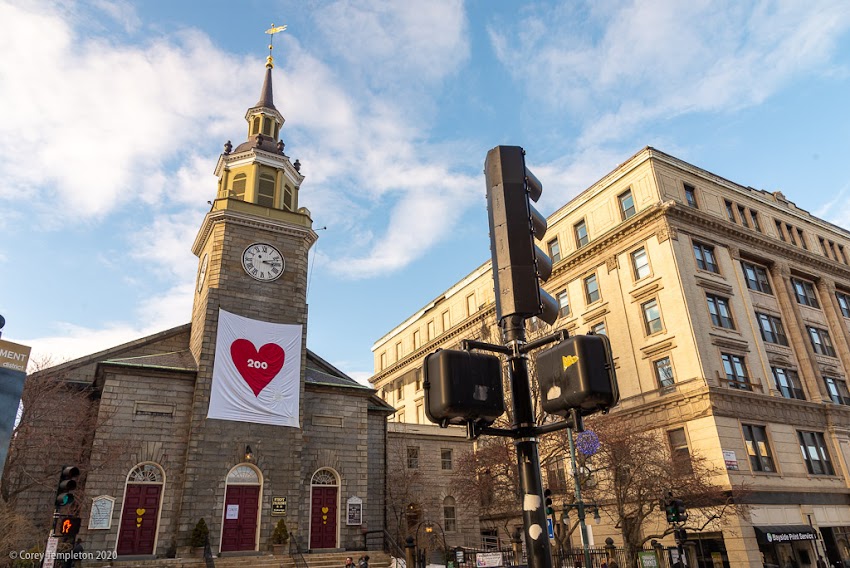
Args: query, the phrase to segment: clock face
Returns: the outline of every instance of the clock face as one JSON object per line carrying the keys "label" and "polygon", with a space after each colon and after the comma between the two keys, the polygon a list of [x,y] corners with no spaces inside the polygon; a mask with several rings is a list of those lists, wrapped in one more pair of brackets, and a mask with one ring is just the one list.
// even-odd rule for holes
{"label": "clock face", "polygon": [[204,282],[209,260],[208,254],[205,254],[202,260],[199,271],[198,275],[197,288],[197,292],[201,292],[203,282]]}
{"label": "clock face", "polygon": [[267,243],[255,243],[248,246],[243,253],[242,258],[242,264],[244,269],[248,275],[257,280],[266,282],[275,280],[283,273],[285,264],[284,258],[277,248]]}

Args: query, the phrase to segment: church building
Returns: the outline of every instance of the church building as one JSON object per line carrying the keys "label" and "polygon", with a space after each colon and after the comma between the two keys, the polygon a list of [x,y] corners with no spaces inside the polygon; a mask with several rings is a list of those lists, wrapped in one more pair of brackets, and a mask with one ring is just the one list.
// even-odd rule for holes
{"label": "church building", "polygon": [[273,58],[269,55],[259,101],[247,110],[248,140],[234,147],[228,140],[215,168],[219,187],[191,248],[199,261],[190,323],[31,374],[23,398],[23,421],[11,446],[1,492],[14,511],[33,521],[45,537],[53,514],[57,482],[62,466],[77,465],[81,472],[73,504],[62,509],[80,515],[86,550],[115,550],[119,559],[175,556],[190,546],[191,533],[203,518],[213,553],[262,553],[269,550],[275,526],[283,518],[289,533],[303,550],[363,549],[365,532],[385,528],[386,421],[394,408],[307,348],[307,300],[308,252],[316,240],[309,209],[300,206],[301,166],[286,155],[280,133],[285,120],[274,104],[272,82]]}

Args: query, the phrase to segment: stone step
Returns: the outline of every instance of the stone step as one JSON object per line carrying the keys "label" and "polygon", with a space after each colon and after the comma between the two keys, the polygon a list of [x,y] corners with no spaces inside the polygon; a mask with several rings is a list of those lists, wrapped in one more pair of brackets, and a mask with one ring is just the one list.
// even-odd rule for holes
{"label": "stone step", "polygon": [[[364,554],[370,555],[369,568],[390,568],[390,557],[381,551],[348,551],[346,552],[320,553],[305,553],[303,556],[308,568],[344,568],[345,559],[350,556],[356,561]],[[262,555],[215,557],[214,562],[216,568],[297,568],[294,558],[288,554],[276,556],[269,554]],[[93,568],[206,568],[206,564],[203,558],[174,558],[172,559],[138,560],[121,560],[109,562],[92,562],[86,561],[85,566]]]}

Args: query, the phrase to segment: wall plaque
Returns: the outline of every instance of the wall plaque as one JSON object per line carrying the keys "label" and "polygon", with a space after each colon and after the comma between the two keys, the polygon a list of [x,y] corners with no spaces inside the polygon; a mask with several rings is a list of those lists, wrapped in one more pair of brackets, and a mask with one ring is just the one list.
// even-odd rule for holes
{"label": "wall plaque", "polygon": [[358,497],[354,496],[347,500],[347,525],[362,525],[362,499]]}
{"label": "wall plaque", "polygon": [[109,529],[111,526],[112,515],[114,507],[115,499],[109,496],[104,495],[93,498],[89,519],[88,530]]}
{"label": "wall plaque", "polygon": [[272,497],[271,514],[273,516],[286,516],[287,497]]}

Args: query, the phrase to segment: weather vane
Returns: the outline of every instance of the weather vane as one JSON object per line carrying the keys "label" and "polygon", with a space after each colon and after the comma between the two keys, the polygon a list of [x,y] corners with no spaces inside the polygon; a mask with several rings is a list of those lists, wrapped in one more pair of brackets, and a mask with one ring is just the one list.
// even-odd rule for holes
{"label": "weather vane", "polygon": [[269,50],[269,55],[267,61],[267,66],[273,67],[273,59],[272,55],[273,43],[273,38],[275,34],[285,31],[287,29],[287,25],[277,26],[273,22],[270,28],[264,32],[270,35]]}

